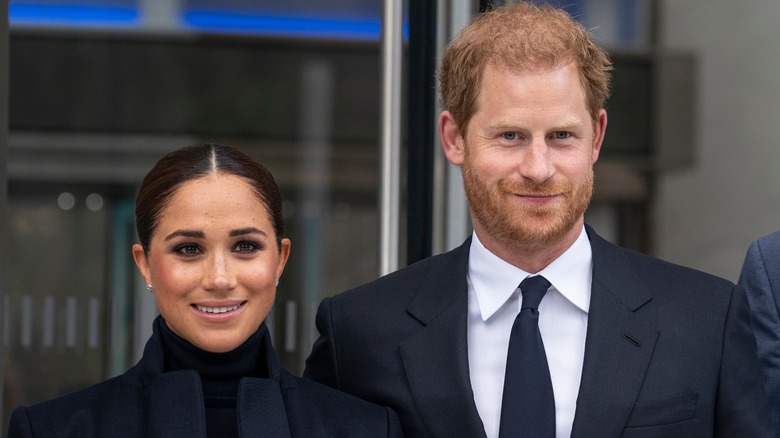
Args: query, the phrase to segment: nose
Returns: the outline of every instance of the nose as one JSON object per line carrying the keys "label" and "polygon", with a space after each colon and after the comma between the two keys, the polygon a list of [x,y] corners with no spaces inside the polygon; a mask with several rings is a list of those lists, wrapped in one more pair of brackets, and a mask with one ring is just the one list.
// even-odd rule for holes
{"label": "nose", "polygon": [[237,280],[230,266],[229,258],[222,252],[212,253],[207,270],[204,276],[204,288],[207,290],[219,291],[232,289],[236,286]]}
{"label": "nose", "polygon": [[545,182],[553,176],[555,172],[555,168],[553,164],[550,149],[546,143],[544,137],[536,137],[527,147],[523,149],[523,155],[519,171],[524,178],[528,179],[537,184]]}

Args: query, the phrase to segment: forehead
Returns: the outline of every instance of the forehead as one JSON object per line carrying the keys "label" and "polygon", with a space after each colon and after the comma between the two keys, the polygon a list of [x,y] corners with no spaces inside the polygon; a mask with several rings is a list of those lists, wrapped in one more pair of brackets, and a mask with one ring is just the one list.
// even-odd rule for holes
{"label": "forehead", "polygon": [[543,108],[547,105],[559,106],[564,105],[585,109],[585,95],[577,68],[573,62],[559,66],[550,68],[518,69],[502,66],[496,66],[490,65],[486,67],[478,101],[481,107],[490,110],[490,105],[503,103],[511,107],[517,106],[522,107],[527,105],[532,107],[539,106]]}
{"label": "forehead", "polygon": [[167,203],[160,211],[160,226],[167,224],[171,226],[183,226],[187,224],[202,224],[205,219],[210,219],[213,223],[217,220],[227,223],[233,223],[237,221],[246,221],[269,223],[269,217],[265,206],[251,184],[243,178],[233,175],[216,174],[206,176],[186,182],[178,187],[172,194]]}

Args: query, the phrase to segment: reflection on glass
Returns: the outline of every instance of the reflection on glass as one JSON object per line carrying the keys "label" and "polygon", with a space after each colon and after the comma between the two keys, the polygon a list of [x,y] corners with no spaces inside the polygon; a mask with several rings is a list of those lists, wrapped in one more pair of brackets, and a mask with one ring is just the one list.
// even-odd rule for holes
{"label": "reflection on glass", "polygon": [[6,305],[4,314],[6,365],[4,406],[48,398],[91,383],[95,377],[104,374],[104,358],[106,347],[101,341],[104,332],[106,251],[106,215],[102,212],[89,210],[75,202],[76,195],[69,192],[45,194],[24,194],[16,190],[10,197],[9,287],[5,297]]}
{"label": "reflection on glass", "polygon": [[[135,273],[129,251],[135,239],[133,214],[135,191],[146,170],[167,151],[195,142],[217,142],[236,146],[267,165],[276,177],[283,194],[286,231],[295,254],[283,275],[269,323],[284,367],[299,372],[316,336],[313,320],[320,299],[373,279],[377,274],[378,100],[379,61],[378,30],[381,0],[340,0],[326,3],[295,0],[283,2],[123,0],[55,1],[11,0],[11,77],[9,154],[10,276],[3,317],[5,355],[4,422],[13,407],[53,397],[120,373],[137,361],[156,312],[153,299]],[[183,17],[196,10],[276,19],[276,26],[288,19],[375,26],[376,36],[342,37],[325,27],[315,36],[280,30],[272,35],[223,29],[195,39],[181,36],[204,30],[186,26]],[[79,32],[78,15],[91,7],[93,12],[130,8],[139,19],[133,22],[100,24],[98,30]],[[62,21],[52,24],[45,15],[59,11]],[[167,16],[149,17],[149,11],[163,11]],[[113,32],[133,27],[134,33]]]}

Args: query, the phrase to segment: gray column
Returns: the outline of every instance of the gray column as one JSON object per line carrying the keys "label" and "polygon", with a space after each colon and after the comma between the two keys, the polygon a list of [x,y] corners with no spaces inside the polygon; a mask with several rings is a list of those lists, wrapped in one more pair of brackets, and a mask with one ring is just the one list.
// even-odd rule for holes
{"label": "gray column", "polygon": [[[434,200],[432,245],[434,254],[444,252],[459,246],[471,231],[471,221],[460,169],[450,164],[442,151],[438,150],[434,157]],[[437,41],[439,55],[436,59],[441,60],[444,47],[467,25],[478,10],[478,2],[471,0],[460,2],[452,2],[448,0],[439,0],[437,11],[439,17]],[[437,130],[436,141],[440,141]],[[438,108],[439,113],[443,108]]]}
{"label": "gray column", "polygon": [[395,0],[384,0],[383,5],[381,56],[382,75],[381,82],[381,155],[380,226],[380,275],[385,275],[396,270],[399,265],[400,199],[401,104],[403,25],[403,2]]}

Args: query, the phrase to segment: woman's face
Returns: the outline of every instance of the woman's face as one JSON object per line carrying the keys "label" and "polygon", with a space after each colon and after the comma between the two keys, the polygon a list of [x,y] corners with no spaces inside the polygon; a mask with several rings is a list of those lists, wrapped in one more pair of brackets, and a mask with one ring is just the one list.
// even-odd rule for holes
{"label": "woman's face", "polygon": [[226,352],[235,349],[257,330],[271,309],[275,296],[277,279],[281,276],[290,251],[290,239],[282,239],[280,251],[268,212],[251,187],[244,179],[231,175],[210,175],[186,183],[177,189],[161,212],[160,220],[151,237],[148,255],[138,243],[131,248],[135,261],[146,282],[152,286],[158,309],[172,331],[203,350],[211,352]]}

